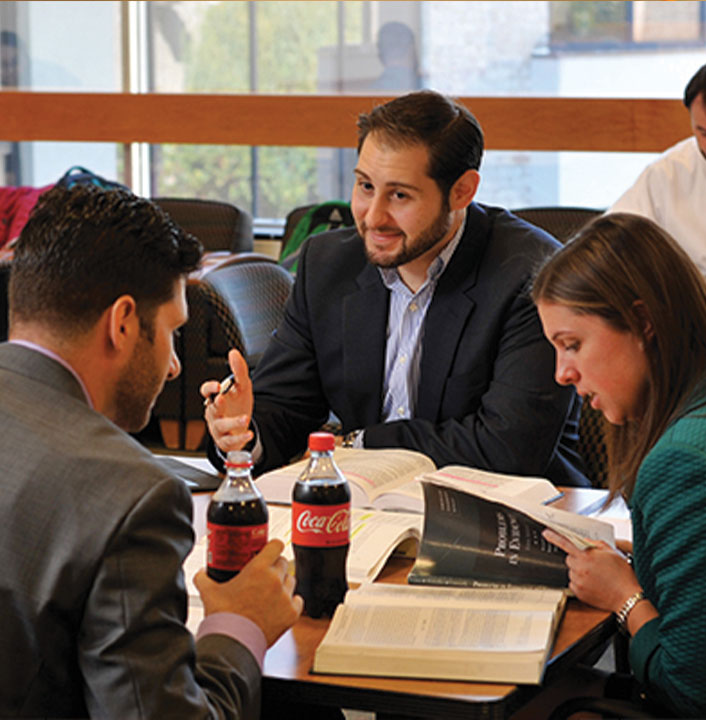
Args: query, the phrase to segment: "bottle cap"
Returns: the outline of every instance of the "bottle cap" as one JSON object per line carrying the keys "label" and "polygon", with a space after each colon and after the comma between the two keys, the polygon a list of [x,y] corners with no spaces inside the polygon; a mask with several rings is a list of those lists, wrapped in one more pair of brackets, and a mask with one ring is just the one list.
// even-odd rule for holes
{"label": "bottle cap", "polygon": [[252,462],[251,454],[246,451],[230,451],[227,455],[225,466],[232,468],[251,468],[253,463]]}
{"label": "bottle cap", "polygon": [[310,451],[332,451],[335,447],[335,439],[333,434],[328,432],[314,432],[309,435],[308,446]]}

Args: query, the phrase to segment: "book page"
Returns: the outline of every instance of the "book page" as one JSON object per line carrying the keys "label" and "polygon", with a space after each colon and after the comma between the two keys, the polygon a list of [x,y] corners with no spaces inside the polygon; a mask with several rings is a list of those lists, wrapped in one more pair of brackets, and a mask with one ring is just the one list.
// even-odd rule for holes
{"label": "book page", "polygon": [[554,617],[552,611],[518,612],[495,610],[479,610],[440,606],[403,606],[349,605],[345,604],[338,607],[322,644],[359,646],[368,650],[376,648],[417,649],[427,651],[436,649],[511,652],[541,651],[545,649],[553,630]]}
{"label": "book page", "polygon": [[[348,480],[351,487],[351,499],[353,507],[371,507],[376,497],[389,490],[410,482],[417,476],[435,469],[434,463],[422,453],[403,449],[363,449],[338,447],[334,452],[334,460]],[[267,502],[290,503],[293,486],[308,462],[306,459],[263,474],[257,478],[256,483]],[[415,507],[421,512],[422,504],[421,499]]]}
{"label": "book page", "polygon": [[557,508],[542,506],[538,506],[517,502],[513,506],[539,522],[554,530],[573,542],[580,549],[585,549],[595,545],[595,541],[602,540],[612,547],[615,547],[615,532],[612,524],[608,522],[591,517],[577,514]]}
{"label": "book page", "polygon": [[435,586],[418,586],[377,583],[365,583],[355,590],[347,593],[345,601],[346,605],[409,606],[438,606],[483,609],[501,609],[544,610],[554,611],[560,607],[564,601],[565,593],[562,589],[512,587],[508,588],[451,588]]}
{"label": "book page", "polygon": [[453,465],[444,467],[436,471],[417,476],[414,481],[396,487],[392,493],[388,488],[374,500],[374,506],[379,509],[399,509],[411,512],[424,512],[424,500],[422,486],[422,481],[430,481],[456,488],[465,492],[500,501],[512,502],[517,500],[547,504],[561,497],[563,493],[547,479],[503,474],[480,470],[470,467]]}
{"label": "book page", "polygon": [[448,485],[463,491],[499,500],[530,502],[545,504],[561,497],[562,492],[548,480],[543,478],[511,475],[486,471],[464,466],[451,465],[443,467],[432,473],[428,473],[421,479]]}

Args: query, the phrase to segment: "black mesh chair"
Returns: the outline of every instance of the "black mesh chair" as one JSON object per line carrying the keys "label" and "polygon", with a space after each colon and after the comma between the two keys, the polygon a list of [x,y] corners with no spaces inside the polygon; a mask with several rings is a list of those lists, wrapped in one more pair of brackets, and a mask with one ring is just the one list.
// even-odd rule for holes
{"label": "black mesh chair", "polygon": [[584,697],[580,696],[565,700],[553,710],[547,720],[581,720],[585,718],[615,718],[636,720],[649,719],[662,719],[676,717],[663,708],[651,707],[646,701],[604,697]]}
{"label": "black mesh chair", "polygon": [[205,425],[203,421],[203,402],[199,392],[200,385],[207,379],[220,379],[229,373],[227,354],[231,348],[240,349],[252,371],[260,359],[273,332],[280,323],[293,282],[293,277],[272,258],[258,253],[236,254],[186,285],[189,317],[177,341],[177,348],[182,364],[182,373],[177,379],[166,384],[155,405],[154,415],[159,422],[163,441],[167,447],[197,450],[205,439]]}
{"label": "black mesh chair", "polygon": [[[588,403],[583,402],[579,423],[579,451],[583,459],[587,477],[595,487],[607,487],[607,454],[605,438],[605,421],[601,412],[593,410]],[[517,216],[547,231],[561,242],[565,243],[588,222],[601,215],[605,211],[596,208],[556,206],[558,207],[533,207],[517,209],[511,211]]]}
{"label": "black mesh chair", "polygon": [[156,197],[151,199],[170,215],[174,221],[186,231],[196,236],[207,251],[249,252],[253,250],[253,228],[252,219],[249,213],[229,203],[218,201],[189,198]]}
{"label": "black mesh chair", "polygon": [[607,460],[607,448],[605,435],[606,429],[606,421],[601,411],[592,409],[587,399],[583,401],[579,421],[579,433],[578,450],[582,457],[586,475],[594,487],[603,488],[608,487]]}
{"label": "black mesh chair", "polygon": [[511,210],[515,215],[543,229],[548,232],[563,244],[582,227],[594,218],[602,214],[604,210],[594,208],[565,206],[549,207],[530,207]]}

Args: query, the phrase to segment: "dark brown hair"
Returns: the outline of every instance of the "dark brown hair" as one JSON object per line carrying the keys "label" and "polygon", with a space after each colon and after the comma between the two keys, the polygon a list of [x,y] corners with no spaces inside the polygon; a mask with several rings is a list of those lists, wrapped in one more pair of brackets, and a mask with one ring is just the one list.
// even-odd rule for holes
{"label": "dark brown hair", "polygon": [[127,293],[135,299],[141,325],[149,331],[156,308],[173,297],[175,280],[199,266],[202,250],[200,242],[176,225],[165,212],[151,202],[123,190],[105,190],[91,184],[76,184],[69,189],[58,185],[41,196],[15,246],[9,289],[10,322],[40,322],[68,333],[86,331],[119,296]]}
{"label": "dark brown hair", "polygon": [[362,113],[358,119],[358,153],[369,133],[376,133],[383,137],[386,142],[393,146],[421,144],[427,148],[429,155],[429,166],[426,172],[438,185],[444,197],[448,197],[449,191],[460,176],[469,169],[479,170],[484,146],[483,133],[477,120],[468,109],[442,94],[428,89],[404,95],[374,109],[368,114]]}
{"label": "dark brown hair", "polygon": [[684,91],[683,102],[686,107],[690,109],[693,101],[700,93],[702,97],[702,102],[706,102],[706,65],[703,65],[693,76],[688,83]]}
{"label": "dark brown hair", "polygon": [[[611,494],[621,491],[629,497],[633,490],[639,466],[647,454],[671,423],[685,411],[697,387],[703,383],[706,375],[706,283],[696,267],[679,245],[654,222],[639,216],[622,212],[599,217],[583,229],[564,247],[548,260],[536,276],[532,288],[534,302],[559,303],[580,314],[598,315],[618,331],[627,331],[643,339],[649,365],[649,383],[640,419],[618,426],[611,426],[609,434],[609,473]],[[645,320],[649,322],[652,332],[648,337],[644,336]]]}

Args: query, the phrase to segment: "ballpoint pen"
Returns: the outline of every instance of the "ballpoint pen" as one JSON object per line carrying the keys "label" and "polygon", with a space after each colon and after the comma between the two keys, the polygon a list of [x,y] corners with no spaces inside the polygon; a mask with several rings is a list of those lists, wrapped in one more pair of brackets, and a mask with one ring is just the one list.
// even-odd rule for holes
{"label": "ballpoint pen", "polygon": [[220,382],[220,388],[218,392],[212,394],[204,400],[205,407],[215,401],[217,396],[224,395],[237,386],[236,377],[232,373]]}

